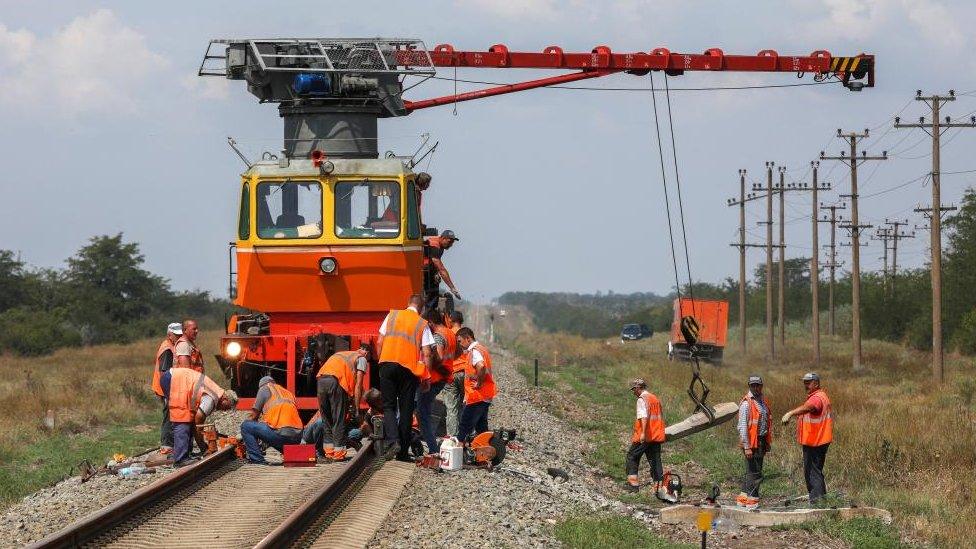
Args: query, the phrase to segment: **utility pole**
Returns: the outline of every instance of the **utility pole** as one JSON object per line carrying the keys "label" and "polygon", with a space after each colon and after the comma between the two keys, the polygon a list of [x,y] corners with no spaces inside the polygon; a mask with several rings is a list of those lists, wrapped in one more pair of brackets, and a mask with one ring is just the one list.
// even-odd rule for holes
{"label": "utility pole", "polygon": [[785,349],[785,236],[785,179],[786,166],[778,166],[779,178],[779,241],[778,292],[778,309],[777,313],[779,332],[779,341],[781,349]]}
{"label": "utility pole", "polygon": [[853,343],[852,368],[855,372],[863,369],[862,360],[860,313],[860,231],[871,226],[859,224],[858,209],[857,169],[860,164],[870,160],[887,160],[887,151],[883,151],[882,156],[869,156],[863,151],[859,158],[857,151],[857,142],[869,136],[869,130],[865,129],[863,133],[851,132],[845,134],[839,128],[836,135],[849,141],[850,153],[849,157],[842,151],[840,156],[828,157],[821,150],[821,160],[829,159],[842,161],[849,164],[851,176],[851,222],[842,226],[850,229],[852,244],[852,336]]}
{"label": "utility pole", "polygon": [[765,267],[766,275],[766,313],[767,335],[767,350],[770,362],[775,359],[775,349],[774,334],[772,320],[773,315],[772,306],[773,301],[772,288],[772,251],[773,242],[772,237],[773,225],[773,204],[772,200],[773,186],[772,176],[774,164],[773,162],[766,162],[767,174],[766,197],[767,212],[766,231],[766,263]]}
{"label": "utility pole", "polygon": [[887,296],[889,292],[889,275],[888,260],[889,242],[891,235],[890,228],[877,228],[874,235],[870,239],[883,242],[883,291],[884,295]]}
{"label": "utility pole", "polygon": [[889,221],[887,218],[884,223],[891,226],[892,251],[891,272],[890,277],[891,281],[890,286],[890,292],[894,296],[897,278],[897,264],[898,242],[903,239],[915,237],[915,232],[907,233],[900,230],[900,227],[908,225],[908,220],[898,221]]}
{"label": "utility pole", "polygon": [[747,346],[746,327],[746,250],[747,246],[745,240],[745,206],[747,199],[745,189],[745,180],[747,171],[743,168],[738,171],[740,178],[740,191],[738,201],[730,198],[727,202],[727,206],[738,205],[739,209],[739,241],[738,245],[733,245],[739,247],[739,313],[740,343],[743,354],[745,354]]}
{"label": "utility pole", "polygon": [[921,128],[932,137],[932,202],[930,210],[931,264],[932,308],[932,371],[934,381],[941,384],[944,380],[944,365],[942,333],[942,276],[941,213],[944,209],[941,203],[940,184],[940,138],[945,131],[954,127],[976,127],[976,117],[971,117],[969,123],[953,123],[948,116],[943,123],[940,119],[940,108],[944,103],[955,100],[954,90],[950,90],[948,96],[933,95],[924,97],[919,89],[914,99],[928,103],[931,111],[931,123],[926,123],[924,117],[920,117],[918,123],[902,124],[899,117],[895,118],[894,128]]}
{"label": "utility pole", "polygon": [[836,227],[838,222],[844,219],[837,216],[837,210],[846,210],[846,204],[832,205],[825,205],[821,204],[819,209],[831,211],[829,218],[825,217],[819,221],[825,223],[830,223],[830,242],[829,246],[830,252],[830,262],[825,266],[829,268],[830,278],[828,294],[828,331],[831,336],[836,335],[835,320],[834,292],[836,277],[836,268],[840,266],[837,261],[836,248]]}

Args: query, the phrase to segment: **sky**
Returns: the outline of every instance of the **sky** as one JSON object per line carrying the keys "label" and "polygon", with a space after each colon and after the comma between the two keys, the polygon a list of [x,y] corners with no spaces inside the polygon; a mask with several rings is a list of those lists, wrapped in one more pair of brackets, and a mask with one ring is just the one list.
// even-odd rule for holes
{"label": "sky", "polygon": [[[765,180],[764,162],[787,167],[786,182],[809,181],[810,160],[845,149],[835,131],[872,129],[863,146],[873,155],[887,149],[890,160],[865,164],[859,173],[862,222],[883,224],[886,218],[925,224],[912,208],[930,201],[931,139],[920,130],[892,129],[895,114],[910,122],[929,112],[914,93],[958,93],[942,112],[962,121],[976,111],[976,36],[964,26],[976,13],[973,3],[930,0],[850,0],[731,2],[646,1],[464,0],[424,2],[170,2],[0,1],[0,197],[0,249],[12,249],[33,266],[58,267],[93,235],[122,233],[140,245],[149,269],[168,278],[174,288],[226,292],[228,243],[234,238],[241,162],[225,143],[232,135],[251,158],[281,149],[281,122],[273,106],[258,104],[240,82],[195,76],[209,38],[384,36],[418,38],[430,48],[445,42],[470,51],[505,43],[511,51],[540,51],[550,44],[585,52],[604,44],[616,52],[648,51],[658,46],[689,54],[717,46],[729,54],[753,54],[766,48],[797,56],[824,49],[838,56],[865,52],[877,55],[877,87],[855,94],[835,85],[732,91],[681,91],[677,88],[797,83],[795,74],[693,73],[668,79],[691,273],[695,280],[718,282],[738,273],[738,211],[725,201],[738,193],[738,169],[747,169],[749,184]],[[550,88],[415,112],[411,116],[380,121],[380,151],[413,152],[426,134],[440,144],[428,167],[434,182],[424,201],[426,224],[455,230],[461,240],[444,258],[464,298],[484,302],[508,290],[595,292],[670,291],[675,284],[651,96],[647,91],[591,91]],[[810,195],[797,192],[787,197],[787,257],[810,257]],[[976,170],[976,130],[962,129],[945,134],[942,172]],[[847,168],[824,160],[819,178],[834,185],[820,200],[831,204],[850,191]],[[508,82],[548,75],[538,71],[461,69],[456,78]],[[900,242],[899,268],[925,264],[929,234],[919,229],[916,238]],[[585,82],[588,87],[650,88],[649,77],[618,75]],[[943,202],[958,201],[976,173],[943,175]],[[429,81],[405,94],[410,100],[454,93],[454,81]],[[763,202],[747,207],[749,242],[763,242]],[[864,270],[881,269],[881,243],[871,242],[861,255]],[[673,215],[678,213],[670,151],[665,152]],[[765,259],[761,250],[749,249],[749,270]],[[686,281],[683,247],[677,242],[682,284]],[[848,248],[838,258],[849,265]],[[478,88],[460,82],[459,91]]]}

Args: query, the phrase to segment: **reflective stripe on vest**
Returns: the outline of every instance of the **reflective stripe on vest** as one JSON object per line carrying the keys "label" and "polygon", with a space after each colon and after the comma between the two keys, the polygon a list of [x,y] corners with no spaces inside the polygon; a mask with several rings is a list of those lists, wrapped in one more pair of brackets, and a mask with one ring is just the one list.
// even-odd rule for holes
{"label": "reflective stripe on vest", "polygon": [[802,414],[799,418],[797,424],[797,431],[798,443],[804,446],[821,446],[829,443],[833,441],[832,431],[833,421],[830,401],[823,389],[818,389],[809,396],[818,396],[822,403],[822,409],[819,415],[813,417],[810,413]]}
{"label": "reflective stripe on vest", "polygon": [[356,364],[359,358],[359,351],[341,351],[335,353],[326,361],[315,377],[322,377],[328,375],[336,377],[340,385],[346,393],[352,396],[354,395],[356,374]]}
{"label": "reflective stripe on vest", "polygon": [[478,350],[482,355],[486,372],[485,377],[478,388],[474,388],[473,383],[477,376],[477,369],[471,362],[471,352],[467,350],[464,354],[462,360],[465,373],[464,386],[464,400],[465,404],[472,404],[491,400],[497,396],[497,387],[493,378],[491,356],[487,348],[481,344],[476,342],[474,348]]}
{"label": "reflective stripe on vest", "polygon": [[[750,448],[759,448],[759,430],[761,411],[755,399],[750,393],[746,393],[741,402],[749,401],[749,415],[747,421],[747,432]],[[772,423],[767,416],[767,432],[764,438],[767,446],[771,444],[772,438]],[[768,401],[765,401],[767,412],[770,408]]]}
{"label": "reflective stripe on vest", "polygon": [[427,327],[427,323],[414,311],[407,309],[391,311],[386,321],[383,345],[379,361],[397,363],[411,371],[415,376],[421,379],[428,377],[427,368],[421,361],[422,357],[421,353],[423,330]]}
{"label": "reflective stripe on vest", "polygon": [[[181,342],[185,342],[189,344],[192,350],[189,356],[190,361],[190,365],[189,367],[196,371],[200,372],[204,372],[204,366],[202,354],[194,343],[189,341],[185,336],[179,338],[176,344],[177,346]],[[174,366],[176,366],[177,358],[175,354],[175,345],[174,347]]]}
{"label": "reflective stripe on vest", "polygon": [[171,421],[175,423],[192,423],[199,405],[205,383],[205,375],[189,368],[173,368],[170,372],[171,378],[170,393],[168,403],[169,413]]}
{"label": "reflective stripe on vest", "polygon": [[167,351],[173,352],[175,348],[173,344],[167,336],[160,344],[156,352],[155,363],[151,382],[153,390],[157,395],[161,397],[165,396],[161,385],[160,378],[162,373],[160,370],[160,360],[163,354]]}
{"label": "reflective stripe on vest", "polygon": [[270,392],[270,397],[265,403],[262,410],[262,419],[266,423],[273,429],[279,429],[283,427],[290,427],[301,430],[303,426],[298,412],[294,395],[285,388],[278,385],[272,382],[267,385]]}
{"label": "reflective stripe on vest", "polygon": [[[645,391],[639,398],[644,401],[647,413],[647,426],[644,432],[646,442],[665,442],[665,421],[664,423],[660,402],[654,394]],[[642,429],[641,419],[635,419],[631,441],[634,443],[639,443]]]}

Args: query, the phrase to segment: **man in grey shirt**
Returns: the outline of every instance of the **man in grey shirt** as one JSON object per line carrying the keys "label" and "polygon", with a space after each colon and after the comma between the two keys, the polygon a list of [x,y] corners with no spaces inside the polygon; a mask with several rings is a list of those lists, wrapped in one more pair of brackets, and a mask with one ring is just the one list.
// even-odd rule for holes
{"label": "man in grey shirt", "polygon": [[736,499],[737,505],[751,509],[759,508],[759,490],[763,477],[763,460],[770,447],[772,438],[769,406],[763,395],[763,379],[757,375],[753,375],[748,378],[749,390],[741,400],[738,417],[738,432],[746,464],[746,469],[742,484],[742,491]]}

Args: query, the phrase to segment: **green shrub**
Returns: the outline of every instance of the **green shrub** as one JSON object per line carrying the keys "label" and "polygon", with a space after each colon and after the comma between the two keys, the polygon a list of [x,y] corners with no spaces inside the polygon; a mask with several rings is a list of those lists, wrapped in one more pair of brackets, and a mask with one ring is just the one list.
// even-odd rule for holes
{"label": "green shrub", "polygon": [[77,331],[70,328],[59,311],[33,311],[25,307],[18,307],[0,313],[0,349],[9,349],[19,354],[33,356],[46,354],[60,347],[75,346],[81,344],[81,338]]}

